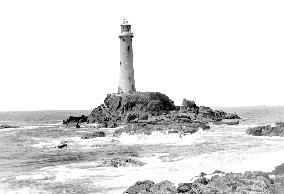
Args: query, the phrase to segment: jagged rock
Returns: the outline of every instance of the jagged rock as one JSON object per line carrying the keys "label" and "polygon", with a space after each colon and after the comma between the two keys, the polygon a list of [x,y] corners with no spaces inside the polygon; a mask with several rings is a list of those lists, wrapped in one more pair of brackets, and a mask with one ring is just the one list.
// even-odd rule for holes
{"label": "jagged rock", "polygon": [[63,141],[56,147],[61,148],[67,147],[67,141]]}
{"label": "jagged rock", "polygon": [[[267,173],[259,172],[247,172],[242,174],[240,173],[228,173],[221,176],[217,175],[213,176],[209,179],[205,177],[200,177],[193,182],[195,183],[180,183],[176,189],[170,181],[166,181],[166,191],[173,194],[183,193],[190,194],[217,194],[221,193],[232,194],[241,194],[245,193],[250,194],[277,193],[275,185],[273,180],[268,177]],[[153,189],[158,185],[151,181],[148,180],[144,181],[140,181],[136,182],[133,186],[130,187],[123,193],[128,194],[132,194],[136,193],[145,194],[164,193]]]}
{"label": "jagged rock", "polygon": [[[220,110],[213,110],[209,107],[204,106],[200,106],[198,107],[194,101],[190,101],[186,99],[183,99],[182,106],[179,111],[179,112],[184,113],[190,115],[190,117],[192,120],[196,120],[204,122],[212,122],[217,124],[221,124],[223,123],[218,123],[220,122],[224,119],[240,119],[240,117],[235,113],[228,113],[224,111]],[[234,121],[225,123],[224,124],[237,124],[237,122],[232,122]]]}
{"label": "jagged rock", "polygon": [[176,189],[174,185],[174,184],[169,181],[163,181],[155,185],[153,181],[146,180],[144,181],[140,181],[136,182],[133,186],[129,187],[123,194],[162,194],[174,194],[176,193]]}
{"label": "jagged rock", "polygon": [[7,125],[2,125],[1,124],[0,129],[13,128],[19,128],[19,126],[15,126]]}
{"label": "jagged rock", "polygon": [[122,193],[125,194],[141,194],[146,193],[144,194],[151,193],[150,189],[154,184],[154,182],[149,180],[143,180],[145,181],[140,181],[136,182],[133,186],[131,186],[124,192]]}
{"label": "jagged rock", "polygon": [[195,111],[197,111],[198,113],[199,108],[194,101],[190,101],[186,99],[183,99],[182,103],[182,107],[188,110]]}
{"label": "jagged rock", "polygon": [[110,112],[110,110],[106,107],[104,105],[100,105],[92,111],[88,119],[88,123],[96,123],[104,125],[102,126],[104,127],[113,128],[117,126],[117,125],[116,121],[120,119],[119,114],[119,112]]}
{"label": "jagged rock", "polygon": [[116,157],[108,160],[106,160],[101,164],[97,166],[100,167],[114,167],[118,168],[118,167],[135,166],[142,166],[146,164],[144,163],[139,161],[131,158]]}
{"label": "jagged rock", "polygon": [[80,128],[80,125],[79,124],[86,122],[87,122],[88,118],[87,116],[83,115],[79,117],[70,116],[67,120],[63,120],[63,123],[61,124],[65,124],[69,127],[73,127]]}
{"label": "jagged rock", "polygon": [[[216,121],[220,121],[224,119],[240,118],[235,114],[227,113],[223,111],[213,110],[209,107],[202,106],[198,107],[195,102],[184,99],[181,107],[177,107],[169,97],[164,94],[157,92],[135,92],[131,93],[109,94],[105,99],[103,104],[94,109],[88,117],[84,116],[80,117],[71,117],[62,123],[69,125],[70,126],[78,126],[81,122],[85,122],[87,118],[87,123],[95,123],[100,124],[104,127],[115,128],[118,124],[125,123],[165,124],[175,122],[182,123],[192,123],[192,121],[206,123]],[[227,124],[237,124],[237,122],[227,122]]]}
{"label": "jagged rock", "polygon": [[89,139],[99,137],[105,137],[106,135],[104,131],[96,131],[92,133],[88,133],[82,136],[81,139]]}
{"label": "jagged rock", "polygon": [[117,123],[122,122],[128,122],[132,121],[137,118],[147,120],[149,114],[154,115],[159,115],[165,112],[168,112],[175,109],[174,102],[165,95],[158,92],[138,92],[130,94],[128,93],[118,94],[108,94],[104,101],[104,105],[102,105],[93,110],[90,115],[88,121],[90,123],[96,122],[97,123],[103,123],[107,127],[115,127]]}
{"label": "jagged rock", "polygon": [[270,125],[264,126],[260,126],[252,128],[248,128],[246,131],[247,134],[255,136],[284,136],[284,126],[281,122],[277,122],[274,128]]}

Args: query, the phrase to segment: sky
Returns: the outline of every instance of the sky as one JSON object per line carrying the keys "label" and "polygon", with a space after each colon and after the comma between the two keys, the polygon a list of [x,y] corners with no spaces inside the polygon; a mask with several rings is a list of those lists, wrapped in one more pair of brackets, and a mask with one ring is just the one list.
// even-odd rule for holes
{"label": "sky", "polygon": [[10,0],[0,2],[0,111],[15,110],[39,110],[92,109],[102,103],[107,94],[117,92],[119,69],[119,37],[121,21],[126,18],[132,26],[133,37],[133,48],[136,89],[140,91],[158,91],[164,93],[174,100],[176,105],[180,105],[183,98],[193,100],[199,105],[215,107],[267,105],[271,106],[284,105],[284,93],[283,89],[284,79],[284,1],[243,0],[234,1],[228,0],[201,0],[195,1],[183,0],[145,0],[141,1],[133,0],[106,0],[102,1],[88,0],[81,1],[67,0],[51,0],[47,1],[37,0]]}

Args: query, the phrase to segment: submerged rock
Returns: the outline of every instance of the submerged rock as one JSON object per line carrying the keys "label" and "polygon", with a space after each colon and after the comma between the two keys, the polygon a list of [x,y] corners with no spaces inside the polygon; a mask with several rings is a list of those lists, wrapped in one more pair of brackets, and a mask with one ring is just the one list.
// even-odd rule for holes
{"label": "submerged rock", "polygon": [[136,166],[142,166],[146,164],[144,163],[139,161],[131,158],[117,157],[110,159],[104,161],[102,164],[98,165],[98,167],[114,167],[118,168],[119,167]]}
{"label": "submerged rock", "polygon": [[67,141],[63,141],[56,147],[61,148],[67,147]]}
{"label": "submerged rock", "polygon": [[2,125],[1,124],[0,129],[13,128],[19,128],[19,126],[15,126],[7,125]]}
{"label": "submerged rock", "polygon": [[275,127],[273,127],[270,125],[265,126],[261,126],[250,128],[249,127],[246,131],[247,134],[255,136],[279,136],[284,137],[284,124],[281,122],[277,122],[275,125]]}
{"label": "submerged rock", "polygon": [[92,133],[88,133],[82,136],[81,139],[87,139],[99,137],[105,137],[106,135],[104,131],[96,131]]}
{"label": "submerged rock", "polygon": [[[123,194],[142,194],[167,193],[176,194],[180,193],[195,194],[211,194],[216,193],[241,194],[245,193],[252,194],[275,193],[276,189],[273,180],[269,178],[267,174],[262,172],[247,172],[242,174],[240,173],[229,173],[222,175],[216,175],[209,178],[202,176],[198,178],[192,183],[180,183],[176,189],[170,181],[163,181],[167,184],[160,184],[164,182],[156,184],[152,181],[148,180],[144,181],[137,181],[134,185],[129,187]],[[162,188],[157,185],[164,185],[164,189],[162,193],[158,188]]]}

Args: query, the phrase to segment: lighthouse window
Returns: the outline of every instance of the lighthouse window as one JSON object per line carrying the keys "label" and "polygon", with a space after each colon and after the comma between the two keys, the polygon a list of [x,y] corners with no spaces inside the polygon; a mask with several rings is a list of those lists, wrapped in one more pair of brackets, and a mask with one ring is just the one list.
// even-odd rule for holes
{"label": "lighthouse window", "polygon": [[122,40],[125,41],[125,39]]}
{"label": "lighthouse window", "polygon": [[131,78],[132,77],[129,77],[129,81]]}
{"label": "lighthouse window", "polygon": [[120,64],[121,66],[121,61]]}
{"label": "lighthouse window", "polygon": [[130,50],[130,46],[128,46],[128,52]]}

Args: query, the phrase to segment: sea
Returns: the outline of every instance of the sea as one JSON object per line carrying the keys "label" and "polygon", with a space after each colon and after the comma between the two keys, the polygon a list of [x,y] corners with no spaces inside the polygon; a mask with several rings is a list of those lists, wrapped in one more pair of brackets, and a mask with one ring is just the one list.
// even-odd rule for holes
{"label": "sea", "polygon": [[[0,193],[17,194],[51,194],[74,193],[121,193],[138,180],[151,180],[157,183],[164,180],[168,180],[176,184],[180,183],[191,182],[193,178],[203,172],[209,174],[216,170],[228,172],[262,171],[269,172],[284,162],[284,137],[259,137],[247,135],[245,132],[248,128],[263,125],[273,125],[277,121],[284,121],[284,107],[277,107],[259,106],[254,107],[223,108],[223,110],[239,114],[242,118],[240,125],[212,125],[209,131],[200,130],[194,134],[181,137],[176,134],[163,134],[157,131],[151,135],[131,135],[123,134],[119,137],[112,136],[115,129],[102,128],[106,133],[106,137],[100,137],[92,139],[80,139],[83,135],[96,130],[93,125],[84,125],[80,128],[68,128],[62,124],[62,120],[67,118],[71,115],[77,116],[90,114],[90,110],[80,111],[34,111],[12,112],[0,112],[0,125],[16,125],[20,128],[0,129]],[[145,163],[145,165],[140,167],[133,166],[121,167],[98,167],[103,161],[115,157],[130,157]],[[63,141],[67,141],[68,147],[60,149],[56,147]]]}

